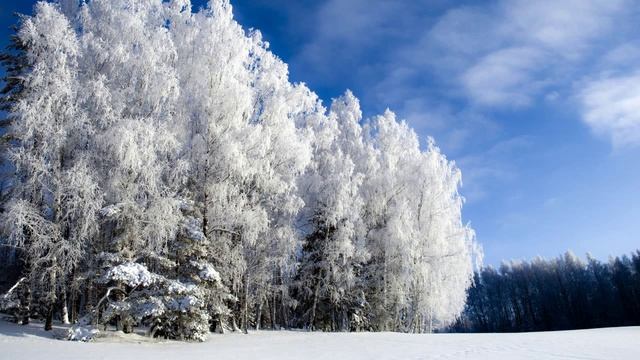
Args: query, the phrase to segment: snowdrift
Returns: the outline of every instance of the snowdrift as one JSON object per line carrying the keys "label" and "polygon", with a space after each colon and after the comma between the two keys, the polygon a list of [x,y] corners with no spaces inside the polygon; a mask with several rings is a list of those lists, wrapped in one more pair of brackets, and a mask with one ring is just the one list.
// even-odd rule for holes
{"label": "snowdrift", "polygon": [[496,334],[412,334],[390,333],[315,333],[296,331],[269,331],[251,332],[247,335],[237,334],[216,335],[211,334],[204,343],[189,343],[170,341],[158,341],[137,335],[125,335],[116,333],[91,343],[61,341],[53,339],[51,333],[43,331],[40,324],[23,326],[0,321],[0,359],[36,359],[44,356],[48,359],[137,359],[253,359],[404,359],[633,359],[640,359],[640,327],[628,327],[552,332]]}

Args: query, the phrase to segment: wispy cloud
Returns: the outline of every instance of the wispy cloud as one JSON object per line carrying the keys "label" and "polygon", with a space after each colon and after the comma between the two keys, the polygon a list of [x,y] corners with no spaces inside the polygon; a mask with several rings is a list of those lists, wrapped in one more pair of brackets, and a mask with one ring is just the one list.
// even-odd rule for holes
{"label": "wispy cloud", "polygon": [[545,55],[541,50],[530,47],[515,47],[495,51],[488,54],[462,74],[461,79],[466,92],[475,103],[486,105],[498,105],[525,106],[531,103],[533,94],[539,91],[548,81],[544,79],[538,79],[535,74],[542,70],[545,59]]}
{"label": "wispy cloud", "polygon": [[519,136],[497,142],[486,150],[482,152],[460,158],[457,162],[463,169],[463,193],[468,201],[472,203],[483,199],[487,196],[491,187],[498,188],[519,178],[520,174],[516,165],[514,159],[520,158],[523,153],[534,145],[534,139],[529,136]]}
{"label": "wispy cloud", "polygon": [[[640,18],[640,0],[494,0],[482,1],[426,0],[238,0],[282,9],[277,27],[288,45],[294,39],[294,48],[282,51],[296,79],[306,81],[325,98],[340,95],[347,86],[360,98],[366,116],[389,107],[411,124],[421,136],[432,135],[447,156],[462,169],[463,185],[461,192],[466,198],[465,216],[472,221],[491,258],[508,257],[507,249],[521,253],[523,248],[538,252],[545,237],[564,244],[589,242],[596,249],[601,238],[628,238],[615,230],[631,227],[634,213],[629,211],[638,172],[626,165],[640,150],[627,148],[640,143],[640,36],[637,29]],[[592,221],[595,213],[615,226],[605,229]],[[624,151],[607,152],[610,143]],[[286,26],[279,25],[282,14],[287,18]],[[581,230],[568,235],[566,228]],[[612,183],[618,191],[610,193]]]}
{"label": "wispy cloud", "polygon": [[566,0],[562,1],[544,0],[537,1],[518,0],[514,1],[506,1],[501,4],[499,16],[505,18],[505,29],[515,41],[525,42],[555,51],[565,57],[573,57],[590,47],[593,40],[605,35],[615,23],[616,17],[626,10],[624,5],[632,5],[625,0]]}
{"label": "wispy cloud", "polygon": [[[628,17],[625,13],[632,4],[625,0],[583,0],[553,1],[499,0],[476,6],[453,6],[447,1],[432,2],[427,6],[418,2],[393,2],[378,0],[328,0],[319,7],[307,42],[293,61],[294,65],[305,68],[315,75],[320,83],[346,78],[357,87],[365,88],[364,102],[374,104],[385,101],[402,114],[416,98],[424,98],[426,103],[450,99],[466,99],[472,104],[491,108],[528,106],[541,99],[558,99],[565,91],[558,92],[556,88],[569,88],[576,79],[589,72],[587,64],[594,50],[601,51],[606,42]],[[424,87],[426,82],[433,85],[436,80],[437,89]]]}
{"label": "wispy cloud", "polygon": [[640,145],[640,71],[625,76],[607,77],[587,82],[579,94],[579,98],[582,105],[583,118],[596,134],[609,137],[615,146],[620,147],[636,145]]}
{"label": "wispy cloud", "polygon": [[640,13],[634,0],[499,0],[461,5],[449,0],[419,1],[352,0],[329,0],[313,3],[313,12],[297,7],[295,14],[290,14],[290,33],[303,41],[289,60],[292,68],[302,73],[314,89],[334,89],[338,83],[350,88],[361,98],[364,110],[370,114],[390,107],[406,120],[422,135],[432,135],[447,154],[458,161],[465,175],[464,193],[470,200],[481,199],[494,181],[509,181],[509,176],[517,176],[518,168],[514,163],[514,151],[498,154],[495,150],[522,137],[511,124],[519,120],[518,115],[538,106],[561,107],[577,115],[597,134],[612,141],[617,146],[640,142],[640,92],[632,88],[632,82],[638,83],[637,67],[640,60],[640,44],[635,29]]}
{"label": "wispy cloud", "polygon": [[[334,81],[346,76],[352,79],[357,80],[354,72],[361,73],[368,71],[368,67],[376,68],[385,56],[385,52],[395,47],[398,43],[398,39],[404,37],[409,24],[401,22],[412,10],[422,8],[416,4],[394,1],[366,0],[330,0],[323,3],[316,11],[313,26],[309,27],[308,41],[292,60],[293,65],[303,67],[320,82]],[[368,62],[363,61],[372,51],[376,52],[375,60],[364,66]]]}
{"label": "wispy cloud", "polygon": [[421,45],[423,56],[436,58],[430,63],[443,74],[453,80],[450,85],[460,87],[471,102],[492,107],[529,106],[535,98],[554,86],[566,86],[571,83],[571,77],[583,66],[582,62],[599,41],[608,37],[614,28],[616,18],[625,10],[624,1],[519,1],[496,1],[487,6],[455,8],[447,12],[429,32],[425,33]]}
{"label": "wispy cloud", "polygon": [[409,97],[403,102],[402,115],[414,128],[418,134],[430,134],[436,136],[439,146],[443,148],[448,155],[454,158],[467,153],[469,147],[483,146],[500,138],[504,130],[502,126],[491,118],[480,113],[466,109],[458,109],[446,104],[428,101],[419,97]]}

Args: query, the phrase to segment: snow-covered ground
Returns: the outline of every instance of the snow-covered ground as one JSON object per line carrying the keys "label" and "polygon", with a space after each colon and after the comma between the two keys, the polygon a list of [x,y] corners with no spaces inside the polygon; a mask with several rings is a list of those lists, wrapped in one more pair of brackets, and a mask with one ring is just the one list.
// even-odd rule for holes
{"label": "snow-covered ground", "polygon": [[524,359],[640,359],[640,327],[609,328],[588,330],[511,334],[426,334],[420,335],[389,333],[313,333],[293,331],[268,331],[252,332],[248,335],[237,334],[213,335],[203,343],[156,342],[141,336],[114,336],[91,343],[83,343],[54,340],[49,333],[44,332],[39,324],[22,326],[0,320],[0,359],[107,359],[111,360],[176,359],[310,359]]}

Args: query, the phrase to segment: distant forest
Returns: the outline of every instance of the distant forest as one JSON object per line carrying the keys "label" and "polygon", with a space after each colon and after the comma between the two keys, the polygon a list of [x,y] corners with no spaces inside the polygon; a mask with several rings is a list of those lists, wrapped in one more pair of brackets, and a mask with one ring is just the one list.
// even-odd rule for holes
{"label": "distant forest", "polygon": [[450,329],[455,332],[513,332],[562,330],[603,327],[640,325],[640,249],[628,256],[617,257],[603,263],[588,255],[586,262],[569,252],[552,260],[537,258],[531,261],[503,263],[499,269],[489,266],[474,274],[474,284],[469,290],[466,308],[461,317]]}

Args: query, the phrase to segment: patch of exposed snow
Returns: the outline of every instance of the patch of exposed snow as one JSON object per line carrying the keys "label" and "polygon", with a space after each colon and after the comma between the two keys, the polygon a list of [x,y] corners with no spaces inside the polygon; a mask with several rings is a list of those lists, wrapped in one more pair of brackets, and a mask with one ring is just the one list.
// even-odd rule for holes
{"label": "patch of exposed snow", "polygon": [[187,216],[183,224],[183,229],[186,237],[194,241],[202,242],[206,241],[206,237],[202,230],[202,221],[199,219],[191,216]]}
{"label": "patch of exposed snow", "polygon": [[147,300],[148,301],[138,303],[135,305],[136,309],[135,313],[137,318],[141,319],[150,316],[157,317],[165,313],[166,307],[164,303],[159,299],[154,297]]}
{"label": "patch of exposed snow", "polygon": [[148,270],[144,265],[131,262],[129,262],[124,264],[118,265],[108,270],[103,279],[104,282],[115,281],[121,282],[131,287],[136,287],[140,285],[147,286],[151,284],[156,280],[156,276],[150,272]]}
{"label": "patch of exposed snow", "polygon": [[187,199],[181,199],[179,203],[179,206],[180,210],[188,212],[194,211],[194,206],[195,202],[193,200]]}
{"label": "patch of exposed snow", "polygon": [[187,283],[187,284],[183,283],[179,281],[169,280],[167,280],[165,285],[166,287],[167,293],[174,294],[184,294],[191,293],[197,291],[197,287],[196,285]]}
{"label": "patch of exposed snow", "polygon": [[100,215],[106,218],[111,218],[120,213],[121,209],[121,208],[120,204],[111,204],[113,205],[106,206],[99,210]]}
{"label": "patch of exposed snow", "polygon": [[192,261],[191,264],[200,270],[199,275],[200,278],[206,281],[216,282],[221,283],[221,278],[219,273],[211,264]]}
{"label": "patch of exposed snow", "polygon": [[187,296],[175,298],[170,299],[168,306],[171,310],[177,311],[184,312],[188,311],[194,307],[201,305],[201,301],[196,297],[191,295],[187,295]]}

